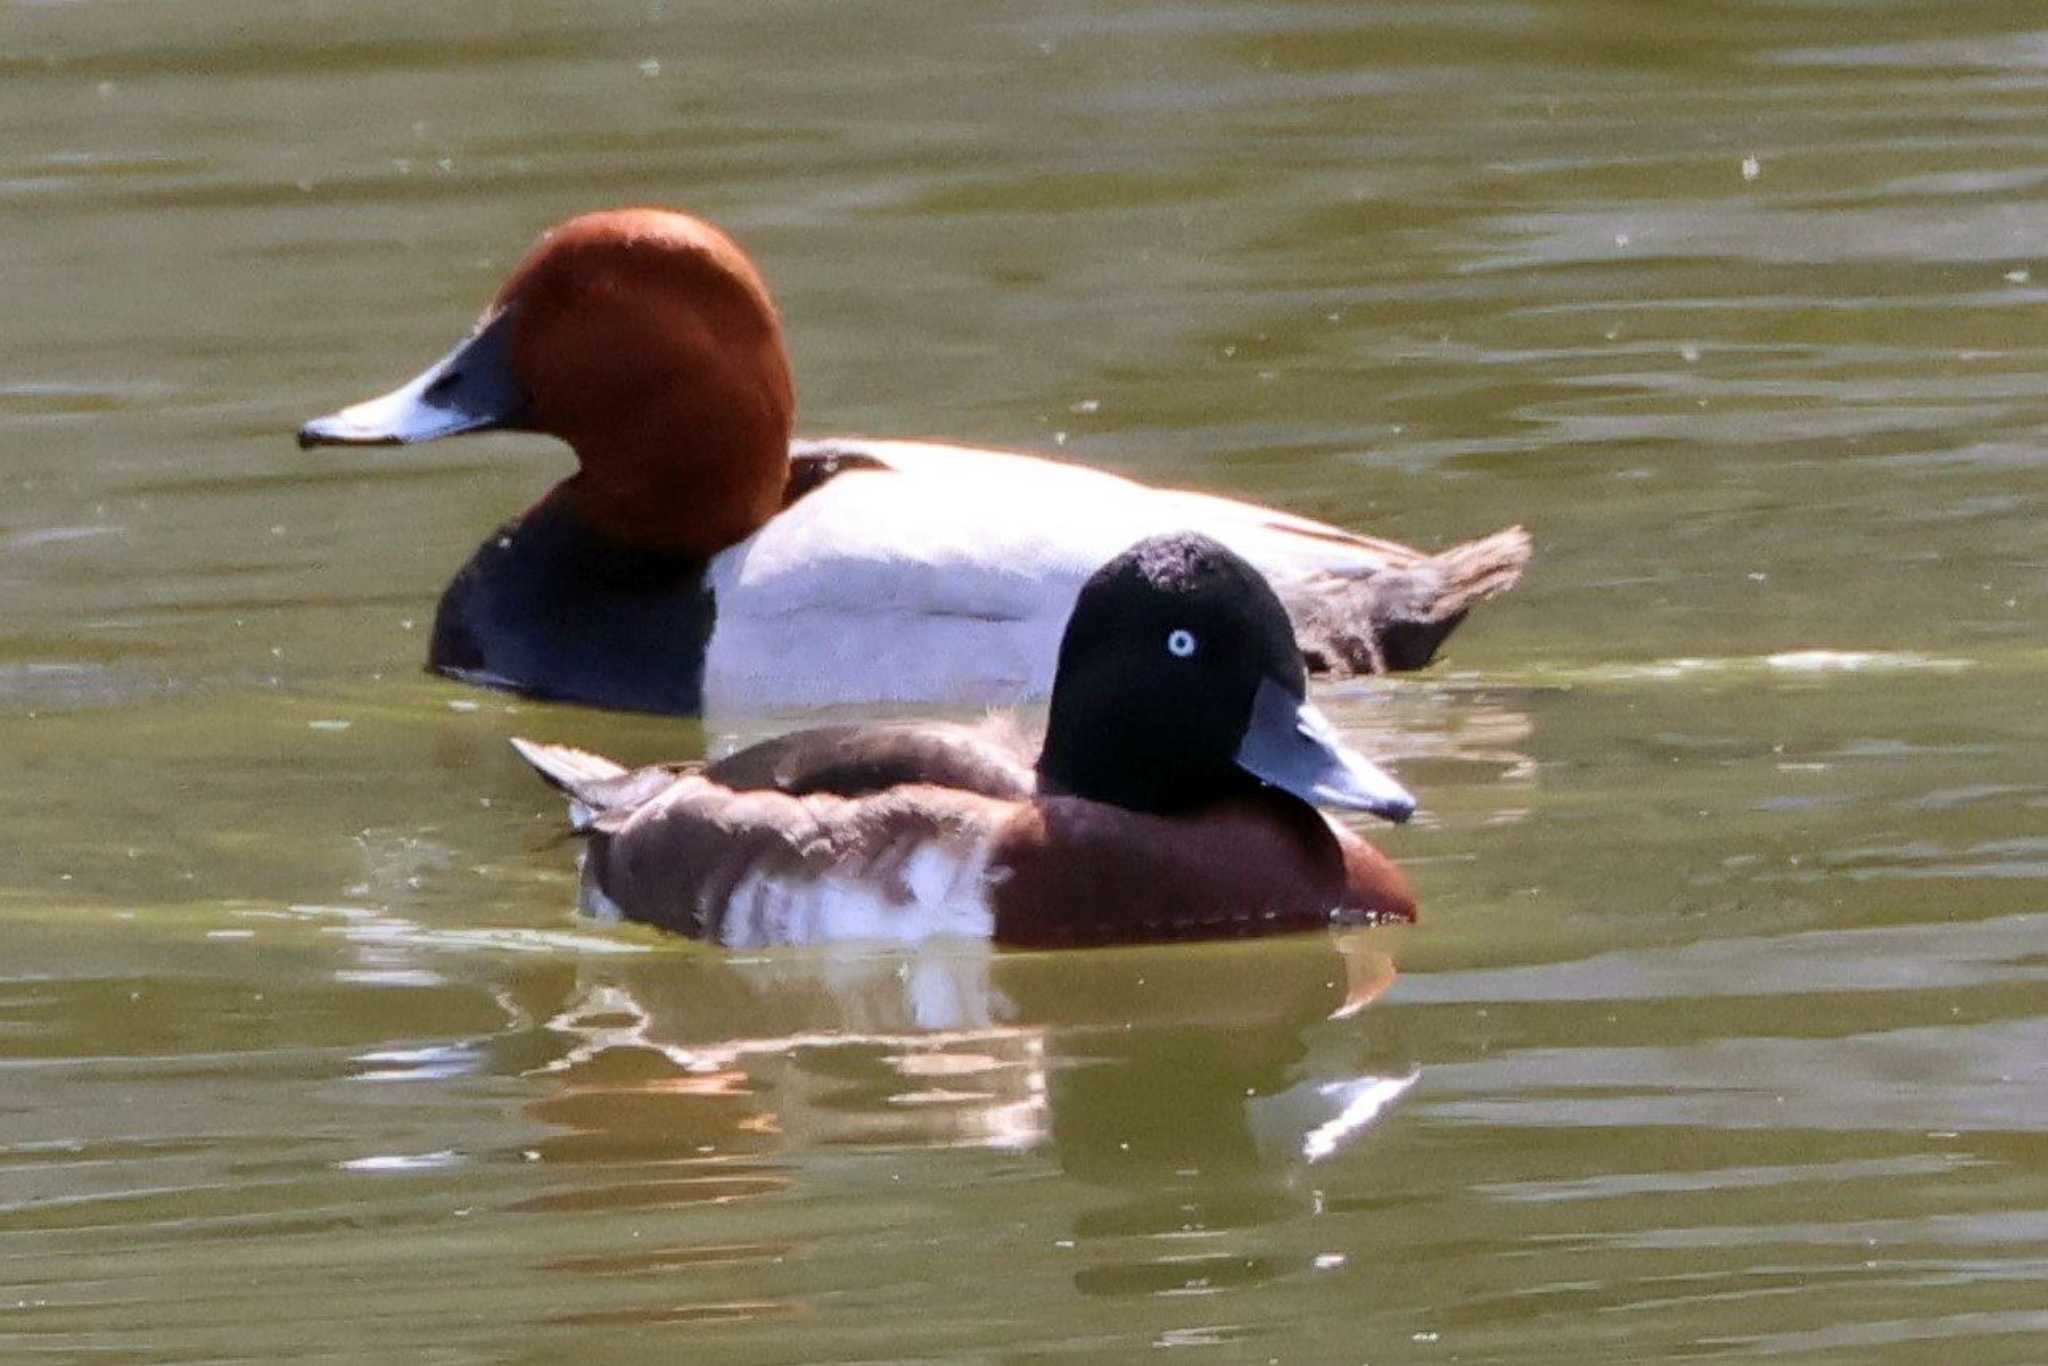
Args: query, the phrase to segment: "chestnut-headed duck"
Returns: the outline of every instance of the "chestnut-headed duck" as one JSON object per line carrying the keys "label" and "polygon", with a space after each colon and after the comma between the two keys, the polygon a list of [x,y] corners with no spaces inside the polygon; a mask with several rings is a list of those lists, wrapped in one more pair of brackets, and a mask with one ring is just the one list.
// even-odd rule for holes
{"label": "chestnut-headed duck", "polygon": [[580,904],[594,916],[638,920],[731,947],[960,935],[1031,946],[1236,936],[1413,917],[1414,899],[1400,870],[1374,847],[1315,808],[1338,805],[1403,822],[1416,803],[1395,780],[1345,745],[1305,696],[1306,670],[1281,599],[1249,563],[1206,535],[1183,533],[1146,539],[1100,568],[1082,587],[1060,643],[1045,736],[1035,764],[987,727],[908,722],[809,729],[766,741],[705,766],[662,765],[632,770],[578,749],[514,739],[518,752],[570,801],[572,827],[585,837]]}
{"label": "chestnut-headed duck", "polygon": [[557,226],[518,264],[467,340],[401,388],[305,424],[300,446],[415,443],[491,428],[545,432],[572,446],[580,468],[484,542],[442,595],[427,664],[443,674],[552,699],[672,714],[730,713],[840,703],[1006,704],[1046,695],[1057,641],[1081,582],[1119,550],[1144,535],[1196,528],[1231,546],[1272,578],[1315,672],[1342,674],[1420,668],[1473,604],[1513,586],[1530,554],[1520,527],[1431,554],[1252,504],[1157,488],[1073,464],[976,448],[887,439],[792,440],[794,393],[777,313],[755,264],[724,232],[682,212],[639,208],[591,213]]}

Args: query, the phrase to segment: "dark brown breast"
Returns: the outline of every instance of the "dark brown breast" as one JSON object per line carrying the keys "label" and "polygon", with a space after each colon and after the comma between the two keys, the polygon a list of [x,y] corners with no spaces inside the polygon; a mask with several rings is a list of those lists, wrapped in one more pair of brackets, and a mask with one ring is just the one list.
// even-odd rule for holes
{"label": "dark brown breast", "polygon": [[1020,806],[998,835],[991,866],[1001,872],[992,894],[999,942],[1029,946],[1231,937],[1414,917],[1414,896],[1400,870],[1374,847],[1297,801],[1272,792],[1215,805],[1193,816],[1153,816],[1074,798],[1048,797]]}

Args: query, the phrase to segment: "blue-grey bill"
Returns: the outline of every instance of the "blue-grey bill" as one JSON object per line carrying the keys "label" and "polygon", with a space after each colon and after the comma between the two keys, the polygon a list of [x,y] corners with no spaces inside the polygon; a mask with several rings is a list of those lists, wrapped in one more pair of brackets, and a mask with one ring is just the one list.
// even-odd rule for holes
{"label": "blue-grey bill", "polygon": [[1238,765],[1261,780],[1314,804],[1367,811],[1397,823],[1406,821],[1416,809],[1416,799],[1392,777],[1341,741],[1331,723],[1314,707],[1269,678],[1259,684],[1247,730],[1235,757]]}
{"label": "blue-grey bill", "polygon": [[514,377],[507,352],[511,313],[500,311],[437,363],[398,389],[305,423],[297,435],[301,448],[325,445],[409,444],[470,431],[516,425],[526,407],[526,396]]}

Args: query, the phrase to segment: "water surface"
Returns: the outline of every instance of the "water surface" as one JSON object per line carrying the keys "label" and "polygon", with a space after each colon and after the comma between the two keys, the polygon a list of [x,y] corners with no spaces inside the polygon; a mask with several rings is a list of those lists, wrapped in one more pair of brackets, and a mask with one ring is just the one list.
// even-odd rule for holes
{"label": "water surface", "polygon": [[[2048,28],[2011,4],[1175,3],[413,5],[75,2],[0,6],[0,232],[12,326],[0,331],[0,802],[13,850],[0,880],[0,1354],[71,1359],[363,1359],[1116,1360],[1167,1347],[1228,1361],[2037,1360],[2048,1354],[2048,903],[2041,388],[2048,369]],[[1431,546],[1521,521],[1540,545],[1525,587],[1472,620],[1431,675],[1330,689],[1327,708],[1424,798],[1424,818],[1376,837],[1415,873],[1425,917],[1400,933],[1064,955],[719,954],[578,921],[556,807],[502,744],[515,732],[666,758],[740,737],[481,694],[417,672],[437,589],[482,535],[568,468],[548,441],[494,436],[401,451],[298,453],[296,423],[402,379],[453,341],[542,225],[587,207],[651,200],[709,214],[756,252],[785,311],[807,431],[977,439],[1252,497]]]}

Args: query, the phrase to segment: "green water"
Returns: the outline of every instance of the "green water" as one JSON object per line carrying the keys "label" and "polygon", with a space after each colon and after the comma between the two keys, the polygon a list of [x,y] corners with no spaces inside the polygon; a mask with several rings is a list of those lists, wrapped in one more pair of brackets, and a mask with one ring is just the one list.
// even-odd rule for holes
{"label": "green water", "polygon": [[[2048,418],[2048,20],[2019,4],[1225,3],[419,5],[0,3],[0,773],[0,1357],[34,1360],[1124,1360],[1169,1347],[1215,1361],[2048,1361],[2048,646],[2041,447]],[[437,590],[480,537],[566,470],[550,442],[497,436],[405,451],[298,453],[296,422],[397,382],[452,342],[541,226],[581,209],[636,200],[686,205],[728,226],[759,257],[785,310],[807,432],[975,439],[1249,496],[1428,545],[1524,522],[1540,554],[1523,588],[1473,619],[1431,675],[1330,691],[1327,709],[1424,799],[1422,819],[1375,836],[1414,873],[1424,918],[1398,934],[1062,955],[775,955],[745,961],[578,921],[557,808],[502,744],[522,732],[654,759],[728,741],[676,723],[522,704],[418,673]]]}

